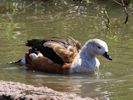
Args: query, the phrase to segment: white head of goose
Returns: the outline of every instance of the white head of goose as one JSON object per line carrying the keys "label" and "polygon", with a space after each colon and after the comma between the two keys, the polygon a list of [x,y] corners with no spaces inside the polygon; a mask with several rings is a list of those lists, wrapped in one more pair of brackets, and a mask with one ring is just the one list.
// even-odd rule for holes
{"label": "white head of goose", "polygon": [[[108,60],[112,60],[111,56],[109,56],[108,52],[108,48],[107,44],[103,41],[99,39],[92,39],[86,42],[84,46],[80,46],[82,45],[76,40],[72,38],[68,38],[64,39],[60,38],[55,38],[48,40],[44,40],[36,39],[28,40],[26,46],[32,47],[31,48],[25,55],[25,63],[28,68],[41,71],[52,73],[86,73],[95,73],[96,70],[99,69],[100,63],[98,59],[97,60],[96,55],[101,55],[108,59]],[[18,61],[21,62],[21,60]]]}

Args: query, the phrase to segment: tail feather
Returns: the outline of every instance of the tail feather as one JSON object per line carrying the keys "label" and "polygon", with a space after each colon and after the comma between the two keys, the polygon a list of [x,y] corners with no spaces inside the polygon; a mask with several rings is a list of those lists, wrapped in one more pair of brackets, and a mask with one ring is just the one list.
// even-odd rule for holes
{"label": "tail feather", "polygon": [[33,39],[31,40],[27,40],[26,46],[33,47],[33,48],[37,48],[38,46],[42,46],[45,41],[46,43],[46,40],[37,39]]}

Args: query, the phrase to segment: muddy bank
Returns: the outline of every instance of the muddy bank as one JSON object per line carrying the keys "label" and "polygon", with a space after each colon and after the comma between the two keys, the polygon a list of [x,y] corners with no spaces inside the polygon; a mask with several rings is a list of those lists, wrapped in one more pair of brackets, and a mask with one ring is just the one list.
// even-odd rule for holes
{"label": "muddy bank", "polygon": [[46,87],[35,87],[31,85],[27,85],[20,83],[14,82],[10,82],[0,81],[0,100],[95,100],[88,97],[87,98],[83,98],[79,96],[75,95],[77,94],[66,93],[58,92],[53,90]]}

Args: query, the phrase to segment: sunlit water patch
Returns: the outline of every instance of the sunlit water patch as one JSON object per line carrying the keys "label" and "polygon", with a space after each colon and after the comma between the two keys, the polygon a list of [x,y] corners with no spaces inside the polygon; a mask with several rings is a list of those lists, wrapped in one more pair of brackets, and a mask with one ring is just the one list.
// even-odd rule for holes
{"label": "sunlit water patch", "polygon": [[[76,93],[84,97],[89,96],[94,98],[97,97],[103,100],[128,100],[133,100],[133,95],[132,97],[133,89],[133,52],[132,54],[133,46],[133,25],[132,23],[133,19],[131,16],[127,25],[123,24],[125,17],[120,7],[105,6],[105,4],[92,3],[88,3],[84,2],[82,3],[69,0],[63,0],[60,2],[57,0],[44,2],[31,2],[27,1],[22,2],[21,0],[13,4],[13,1],[6,2],[5,0],[0,0],[1,2],[0,7],[4,7],[0,12],[0,74],[0,80],[15,81],[20,82],[28,84],[32,84],[36,86],[47,86],[51,88],[59,91]],[[113,61],[108,61],[102,57],[98,57],[101,62],[99,76],[91,76],[87,74],[65,75],[51,74],[33,71],[27,70],[23,65],[22,67],[10,64],[8,62],[17,60],[22,57],[28,48],[24,46],[27,39],[36,38],[49,38],[55,36],[68,36],[68,35],[73,37],[79,40],[83,44],[89,39],[94,38],[98,38],[102,39],[108,43],[109,47],[109,51],[112,56]],[[103,12],[107,9],[110,19],[110,26],[108,29],[106,25],[107,20]],[[10,9],[7,7],[10,6]]]}

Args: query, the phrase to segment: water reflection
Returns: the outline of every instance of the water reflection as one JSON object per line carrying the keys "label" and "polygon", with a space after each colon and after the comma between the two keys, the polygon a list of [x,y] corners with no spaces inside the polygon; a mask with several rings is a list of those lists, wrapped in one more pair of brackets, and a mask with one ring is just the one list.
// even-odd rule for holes
{"label": "water reflection", "polygon": [[[70,0],[49,0],[44,3],[32,0],[32,4],[30,1],[23,0],[23,4],[20,0],[15,2],[11,1],[7,2],[7,0],[0,0],[1,4],[0,5],[0,21],[0,80],[16,81],[29,84],[32,84],[36,86],[47,86],[51,88],[59,91],[72,92],[85,96],[97,97],[103,100],[126,100],[128,96],[128,100],[133,100],[132,95],[133,91],[132,86],[133,88],[133,66],[132,68],[133,63],[132,61],[133,55],[132,51],[133,47],[133,23],[132,25],[133,18],[131,17],[127,25],[122,24],[125,17],[122,12],[121,8],[112,6],[106,2],[107,6],[103,3],[93,3],[95,2],[89,3],[83,2],[81,3]],[[113,60],[112,62],[107,62],[103,57],[98,57],[101,63],[100,70],[100,77],[79,74],[77,75],[63,75],[50,74],[38,72],[27,71],[25,68],[7,64],[7,62],[14,61],[18,59],[24,55],[24,53],[28,48],[24,46],[26,40],[33,38],[47,38],[55,36],[63,36],[65,35],[69,35],[79,40],[82,44],[89,39],[94,38],[98,38],[102,39],[108,43]],[[110,19],[111,23],[110,24],[110,28],[107,28],[105,24],[106,20],[103,11],[107,9]]]}

